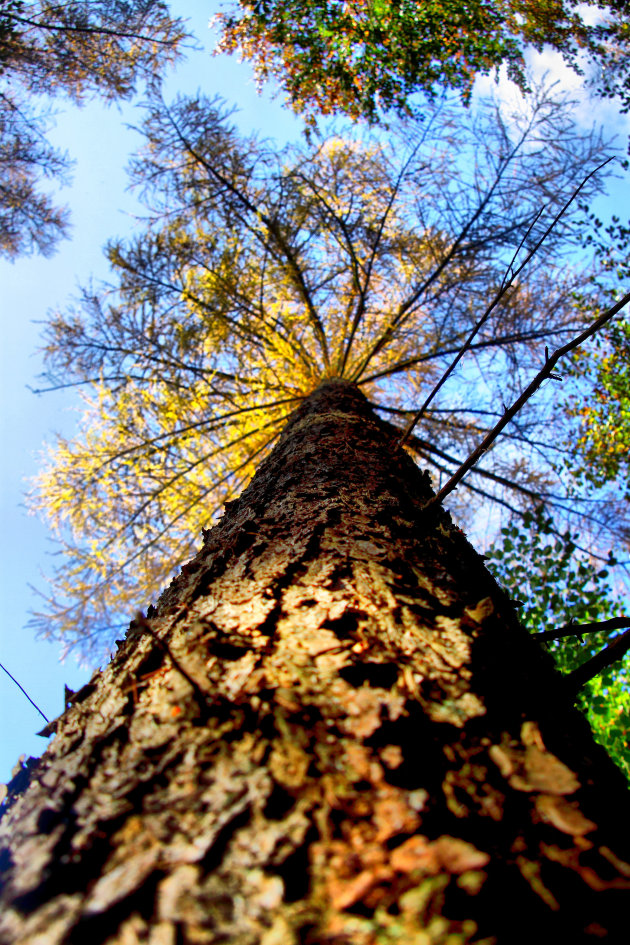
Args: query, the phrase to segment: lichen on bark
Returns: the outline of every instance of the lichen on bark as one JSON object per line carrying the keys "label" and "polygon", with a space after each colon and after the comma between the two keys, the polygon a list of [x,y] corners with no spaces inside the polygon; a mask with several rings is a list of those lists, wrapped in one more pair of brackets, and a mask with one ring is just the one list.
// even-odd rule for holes
{"label": "lichen on bark", "polygon": [[11,782],[0,827],[2,887],[1,941],[42,945],[101,943],[288,945],[324,943],[438,945],[529,942],[537,931],[573,942],[625,942],[630,850],[623,805],[629,800],[620,775],[591,738],[548,658],[518,624],[511,605],[446,512],[423,512],[431,486],[351,384],[332,380],[316,390],[292,415],[279,442],[242,495],[204,537],[204,545],[146,616],[137,615],[111,663],[71,700],[45,756]]}

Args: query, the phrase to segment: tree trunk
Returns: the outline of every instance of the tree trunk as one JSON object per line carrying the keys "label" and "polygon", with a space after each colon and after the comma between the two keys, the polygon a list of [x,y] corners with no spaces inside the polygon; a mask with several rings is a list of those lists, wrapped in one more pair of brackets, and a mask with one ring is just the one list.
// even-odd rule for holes
{"label": "tree trunk", "polygon": [[44,757],[19,773],[10,784],[1,827],[3,881],[1,942],[40,945],[228,943],[232,945],[314,945],[318,943],[443,945],[531,943],[533,935],[564,942],[626,942],[630,880],[627,793],[621,775],[593,740],[547,656],[517,623],[512,606],[483,567],[482,561],[444,512],[422,513],[430,484],[375,417],[363,395],[345,381],[322,384],[292,415],[276,448],[243,494],[204,538],[204,547],[144,618],[138,615],[109,666],[74,696]]}

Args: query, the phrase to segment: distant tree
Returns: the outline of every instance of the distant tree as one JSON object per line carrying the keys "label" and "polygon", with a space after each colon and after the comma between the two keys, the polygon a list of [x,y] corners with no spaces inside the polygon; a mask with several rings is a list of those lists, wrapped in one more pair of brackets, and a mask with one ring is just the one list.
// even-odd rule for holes
{"label": "distant tree", "polygon": [[185,35],[180,21],[171,19],[164,2],[97,0],[86,2],[45,3],[41,0],[3,2],[0,9],[0,254],[10,258],[35,250],[48,255],[67,228],[68,215],[41,186],[45,180],[63,180],[70,166],[69,155],[54,148],[46,137],[49,99],[65,95],[77,104],[96,94],[109,102],[132,97],[139,81],[154,87],[166,64],[175,60]]}
{"label": "distant tree", "polygon": [[[521,518],[505,525],[486,555],[489,569],[513,597],[520,600],[519,619],[533,634],[569,626],[600,625],[583,636],[577,634],[549,639],[545,643],[563,674],[570,673],[591,659],[615,638],[604,623],[623,616],[623,608],[609,584],[611,568],[616,563],[612,555],[607,562],[597,561],[577,549],[580,539],[579,534],[555,529],[552,521],[540,507],[525,512]],[[578,703],[588,719],[595,736],[630,780],[630,660],[627,655],[622,662],[609,665],[588,681],[579,692]],[[630,629],[630,615],[624,623]]]}
{"label": "distant tree", "polygon": [[218,49],[236,53],[252,61],[260,81],[273,76],[285,90],[294,109],[310,117],[338,113],[374,121],[386,111],[407,112],[410,95],[419,91],[432,95],[442,89],[458,89],[465,101],[469,99],[475,77],[504,64],[511,79],[525,90],[524,52],[528,47],[556,49],[573,69],[581,71],[580,53],[595,67],[597,87],[602,95],[620,98],[624,109],[630,107],[629,39],[628,0],[599,0],[588,7],[573,0],[511,0],[507,3],[485,0],[462,3],[457,0],[354,0],[350,3],[326,0],[240,0],[215,18],[223,29]]}
{"label": "distant tree", "polygon": [[[199,532],[242,487],[275,440],[290,410],[325,377],[343,377],[359,385],[398,437],[421,398],[439,378],[490,301],[505,292],[472,343],[470,358],[430,405],[407,445],[439,484],[482,439],[509,401],[545,360],[544,347],[571,336],[589,317],[574,299],[591,291],[590,269],[583,253],[577,267],[569,261],[582,232],[572,207],[551,232],[543,248],[517,278],[512,274],[582,178],[603,155],[599,138],[577,136],[564,107],[541,92],[528,113],[506,118],[488,102],[473,114],[454,104],[437,107],[426,123],[407,123],[389,137],[335,137],[275,153],[267,144],[239,137],[220,108],[202,100],[180,100],[171,110],[157,102],[145,123],[146,147],[133,169],[153,215],[145,234],[107,249],[116,282],[85,293],[78,307],[51,317],[46,344],[51,384],[80,384],[88,407],[77,438],[58,441],[43,468],[33,505],[48,517],[62,543],[63,555],[50,600],[36,619],[37,627],[72,644],[109,643],[130,605],[158,593],[178,565],[189,558]],[[490,449],[450,501],[462,523],[477,521],[485,501],[517,517],[541,502],[563,523],[580,521],[584,540],[602,530],[611,542],[622,528],[606,506],[568,494],[556,465],[573,451],[562,443],[566,428],[549,399],[543,396],[507,430],[500,449]],[[599,185],[590,180],[586,197]]]}

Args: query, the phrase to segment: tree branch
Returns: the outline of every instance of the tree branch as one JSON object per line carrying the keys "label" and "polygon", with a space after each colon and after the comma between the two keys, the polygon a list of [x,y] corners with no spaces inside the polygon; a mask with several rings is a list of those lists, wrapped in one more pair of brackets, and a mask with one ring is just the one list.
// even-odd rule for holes
{"label": "tree branch", "polygon": [[622,659],[630,649],[630,629],[617,637],[602,650],[575,670],[567,674],[564,678],[570,686],[577,691],[590,680],[614,663]]}
{"label": "tree branch", "polygon": [[314,304],[301,267],[289,243],[284,237],[276,220],[255,206],[251,199],[201,155],[186,137],[169,109],[164,106],[167,117],[180,142],[195,161],[232,194],[247,211],[255,215],[265,226],[287,262],[290,271],[294,278],[294,283],[304,303],[319,342],[325,365],[329,367],[329,353],[324,329]]}
{"label": "tree branch", "polygon": [[144,614],[139,611],[130,625],[129,630],[133,633],[149,635],[168,657],[173,667],[191,687],[200,709],[205,713],[210,705],[209,695],[204,691],[196,680],[192,677],[175,656],[169,644],[157,634]]}
{"label": "tree branch", "polygon": [[20,690],[27,699],[31,704],[44,719],[48,725],[50,721],[39,707],[31,698],[26,691],[10,672],[6,668],[3,664],[0,663],[0,668],[4,671]]}
{"label": "tree branch", "polygon": [[506,409],[502,417],[481,443],[469,456],[442,489],[423,506],[425,510],[442,503],[445,497],[453,491],[467,472],[491,446],[508,423],[513,419],[546,379],[560,379],[558,375],[553,373],[553,369],[559,360],[592,336],[630,301],[630,291],[608,309],[578,336],[548,356],[545,364],[525,390],[510,408]]}
{"label": "tree branch", "polygon": [[579,624],[571,623],[559,628],[534,634],[535,638],[542,642],[549,640],[559,639],[571,636],[580,636],[591,633],[612,631],[618,629],[630,629],[630,616],[622,616],[602,621]]}
{"label": "tree branch", "polygon": [[[564,327],[548,331],[540,330],[533,330],[529,332],[516,332],[509,335],[495,337],[484,341],[480,341],[470,345],[469,350],[476,350],[499,347],[511,344],[519,344],[542,339],[555,335],[566,334],[576,330],[576,328]],[[425,362],[457,353],[461,348],[457,346],[428,352],[413,358],[408,358],[367,377],[357,381],[357,387],[407,370]],[[406,413],[413,413],[409,409]]]}
{"label": "tree branch", "polygon": [[469,232],[491,202],[493,196],[509,166],[520,150],[529,134],[529,130],[522,133],[520,138],[508,154],[500,158],[494,181],[481,199],[476,209],[460,231],[450,247],[436,267],[423,282],[415,289],[407,300],[399,306],[397,313],[388,324],[351,378],[354,381],[358,381],[370,362],[391,339],[394,333],[398,329],[420,298],[437,279],[455,257]]}
{"label": "tree branch", "polygon": [[98,36],[102,35],[111,36],[122,39],[130,39],[148,43],[154,43],[158,45],[173,46],[174,40],[163,40],[153,36],[107,28],[103,26],[94,27],[63,24],[46,23],[3,11],[2,15],[5,19],[48,32],[70,32]]}

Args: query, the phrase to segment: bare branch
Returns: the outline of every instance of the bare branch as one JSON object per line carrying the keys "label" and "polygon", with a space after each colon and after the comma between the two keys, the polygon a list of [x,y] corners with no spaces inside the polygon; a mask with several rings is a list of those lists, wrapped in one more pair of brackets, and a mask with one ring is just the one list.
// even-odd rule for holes
{"label": "bare branch", "polygon": [[20,690],[27,699],[31,704],[44,719],[48,725],[50,721],[36,703],[31,698],[23,687],[7,669],[4,665],[0,663],[0,668],[4,671]]}
{"label": "bare branch", "polygon": [[319,341],[324,363],[329,367],[329,357],[328,346],[324,329],[310,294],[303,272],[291,247],[282,234],[277,222],[255,206],[250,199],[225,176],[221,173],[198,152],[184,134],[172,114],[171,110],[164,106],[165,113],[181,143],[192,157],[216,180],[234,196],[248,212],[254,214],[265,226],[286,260],[290,271],[295,279],[295,284],[303,300]]}
{"label": "bare branch", "polygon": [[392,188],[391,194],[379,223],[365,274],[364,282],[359,291],[359,299],[352,323],[343,352],[342,358],[339,368],[340,377],[343,376],[357,330],[365,313],[366,301],[372,273],[378,250],[386,224],[390,215],[403,180],[411,163],[425,139],[431,125],[430,121],[421,139],[411,153],[399,172]]}
{"label": "bare branch", "polygon": [[417,286],[407,300],[399,306],[398,310],[352,376],[352,380],[358,381],[370,362],[392,338],[395,332],[400,326],[422,296],[438,278],[455,257],[469,232],[491,202],[492,198],[510,164],[519,152],[527,137],[527,132],[524,132],[508,154],[500,158],[494,181],[483,196],[474,212],[464,225],[446,253],[442,259],[421,284]]}
{"label": "bare branch", "polygon": [[[576,328],[564,327],[548,331],[539,330],[528,332],[520,332],[509,335],[494,337],[488,340],[471,344],[469,350],[478,350],[501,347],[505,345],[526,343],[555,335],[567,334],[576,330]],[[416,365],[457,353],[460,347],[453,347],[428,352],[417,357],[406,359],[365,378],[358,381],[357,387],[407,370]],[[409,409],[406,413],[413,413]]]}
{"label": "bare branch", "polygon": [[173,40],[163,40],[157,37],[149,35],[144,35],[134,32],[127,32],[123,30],[112,29],[101,26],[94,27],[56,23],[48,23],[28,18],[3,10],[2,15],[5,19],[48,32],[58,32],[77,33],[86,35],[105,36],[110,36],[121,39],[130,39],[157,45],[173,47]]}
{"label": "bare branch", "polygon": [[197,681],[192,677],[175,656],[171,648],[165,640],[157,634],[151,625],[150,621],[139,611],[131,623],[129,628],[132,633],[143,634],[147,634],[168,657],[173,667],[191,687],[193,691],[195,699],[201,709],[205,712],[208,710],[210,701],[207,695]]}
{"label": "bare branch", "polygon": [[428,509],[443,502],[444,498],[453,491],[466,473],[491,446],[505,427],[518,413],[546,379],[559,379],[559,375],[553,373],[553,369],[559,360],[591,337],[616,314],[630,302],[630,292],[608,309],[578,336],[554,352],[547,360],[544,366],[510,408],[506,409],[500,420],[479,445],[469,456],[446,484],[423,508]]}

